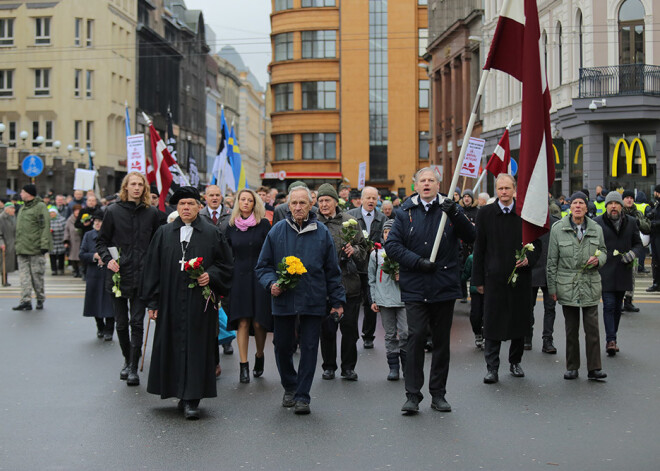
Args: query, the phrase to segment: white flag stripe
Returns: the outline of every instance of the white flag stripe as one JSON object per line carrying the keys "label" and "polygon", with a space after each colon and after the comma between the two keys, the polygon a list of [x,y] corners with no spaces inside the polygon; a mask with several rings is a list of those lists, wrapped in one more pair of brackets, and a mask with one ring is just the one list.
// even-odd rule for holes
{"label": "white flag stripe", "polygon": [[539,152],[527,189],[521,214],[521,218],[532,224],[539,226],[544,226],[547,220],[548,212],[548,195],[547,184],[548,180],[547,157],[545,135],[543,135]]}
{"label": "white flag stripe", "polygon": [[493,153],[499,157],[502,162],[504,162],[505,154],[505,150],[498,144],[495,149]]}
{"label": "white flag stripe", "polygon": [[524,25],[525,24],[524,9],[524,0],[506,0],[502,8],[500,16],[504,16],[515,21]]}

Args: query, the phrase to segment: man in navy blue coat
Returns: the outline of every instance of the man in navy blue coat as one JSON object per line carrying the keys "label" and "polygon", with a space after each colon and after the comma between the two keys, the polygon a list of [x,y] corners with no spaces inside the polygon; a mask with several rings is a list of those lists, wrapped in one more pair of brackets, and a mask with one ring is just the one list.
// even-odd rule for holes
{"label": "man in navy blue coat", "polygon": [[[307,187],[295,187],[289,190],[288,203],[290,211],[285,219],[274,225],[265,240],[255,269],[260,284],[272,294],[273,333],[274,353],[284,392],[282,407],[294,407],[295,414],[309,414],[310,391],[316,367],[318,353],[321,323],[329,311],[341,318],[346,300],[336,250],[331,236],[324,224],[319,223],[315,213],[311,212],[312,196]],[[294,256],[300,259],[307,271],[300,279],[295,289],[283,290],[278,284],[277,265],[287,256]],[[293,362],[297,316],[300,321],[300,360],[297,373]]]}
{"label": "man in navy blue coat", "polygon": [[[421,390],[424,380],[424,351],[429,325],[433,343],[429,388],[432,399],[431,408],[443,412],[450,412],[451,408],[445,397],[450,355],[450,336],[455,300],[462,297],[460,282],[459,239],[471,244],[475,238],[475,228],[455,202],[439,194],[439,183],[435,172],[430,168],[422,168],[415,176],[415,193],[401,206],[385,245],[387,256],[400,263],[400,280],[401,296],[406,305],[408,321],[408,348],[405,372],[405,383],[407,399],[401,410],[409,415],[419,411],[419,403],[423,397]],[[435,262],[429,260],[443,212],[447,213],[448,219]]]}

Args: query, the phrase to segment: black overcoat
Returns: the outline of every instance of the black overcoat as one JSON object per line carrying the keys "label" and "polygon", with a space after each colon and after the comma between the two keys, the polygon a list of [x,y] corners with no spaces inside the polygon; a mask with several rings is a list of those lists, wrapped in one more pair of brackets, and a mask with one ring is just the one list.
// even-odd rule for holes
{"label": "black overcoat", "polygon": [[618,233],[610,219],[605,213],[594,220],[601,226],[607,250],[607,261],[599,270],[601,276],[602,292],[623,291],[633,291],[633,263],[627,264],[622,262],[622,255],[614,256],[613,254],[614,250],[618,250],[622,254],[632,250],[636,253],[637,257],[643,256],[644,252],[639,230],[635,218],[622,214],[622,221]]}
{"label": "black overcoat", "polygon": [[107,290],[107,278],[111,278],[112,274],[105,266],[99,267],[93,257],[96,252],[96,245],[98,234],[97,230],[92,230],[84,234],[79,252],[80,261],[86,264],[87,268],[86,275],[86,286],[83,316],[88,317],[104,317],[102,318],[114,317],[113,300],[114,294]]}
{"label": "black overcoat", "polygon": [[232,250],[234,265],[234,279],[238,281],[232,285],[230,299],[234,302],[230,303],[228,315],[229,323],[229,330],[236,330],[240,319],[245,318],[253,319],[268,331],[272,331],[271,297],[269,292],[262,287],[257,278],[255,270],[261,249],[271,227],[269,222],[265,217],[256,226],[248,228],[244,233],[234,226],[227,225],[225,236]]}
{"label": "black overcoat", "polygon": [[477,234],[473,254],[473,268],[471,284],[475,286],[484,286],[484,337],[493,340],[505,340],[521,338],[528,334],[530,323],[530,315],[532,307],[531,270],[537,261],[541,251],[541,244],[538,240],[534,242],[535,250],[527,253],[528,266],[517,269],[518,277],[515,287],[506,282],[515,267],[515,253],[522,248],[522,221],[514,204],[513,213],[505,214],[501,209],[497,201],[481,208],[477,214]]}
{"label": "black overcoat", "polygon": [[[187,273],[181,271],[179,262],[183,254],[180,241],[180,232],[183,222],[178,217],[173,223],[162,226],[156,231],[148,250],[144,268],[142,287],[142,297],[149,309],[158,309],[147,391],[153,394],[159,394],[162,398],[175,397],[186,400],[192,400],[216,396],[215,358],[218,312],[209,306],[207,310],[201,287],[188,288],[188,284],[192,281]],[[229,290],[232,271],[232,260],[231,251],[224,237],[216,228],[198,218],[192,222],[193,231],[185,256],[185,260],[203,256],[203,265],[210,278],[210,287],[216,294],[225,295]]]}

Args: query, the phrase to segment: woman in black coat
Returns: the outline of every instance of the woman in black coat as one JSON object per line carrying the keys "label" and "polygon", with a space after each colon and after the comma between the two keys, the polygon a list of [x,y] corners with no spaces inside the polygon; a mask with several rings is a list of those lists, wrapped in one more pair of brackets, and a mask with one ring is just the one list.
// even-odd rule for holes
{"label": "woman in black coat", "polygon": [[114,328],[114,312],[111,293],[106,288],[106,279],[110,274],[96,251],[96,242],[103,219],[103,212],[99,210],[92,215],[93,228],[84,235],[79,252],[80,261],[87,265],[86,287],[83,316],[95,318],[97,326],[97,338],[104,338],[107,342],[112,340]]}
{"label": "woman in black coat", "polygon": [[260,285],[254,271],[264,242],[271,226],[265,215],[265,209],[262,201],[255,192],[249,189],[239,191],[227,226],[221,228],[232,249],[234,260],[234,280],[230,296],[229,310],[228,314],[229,328],[237,330],[237,339],[240,361],[240,383],[249,383],[248,342],[250,331],[255,335],[256,349],[253,377],[259,377],[263,374],[264,364],[264,348],[267,332],[272,330],[270,294]]}

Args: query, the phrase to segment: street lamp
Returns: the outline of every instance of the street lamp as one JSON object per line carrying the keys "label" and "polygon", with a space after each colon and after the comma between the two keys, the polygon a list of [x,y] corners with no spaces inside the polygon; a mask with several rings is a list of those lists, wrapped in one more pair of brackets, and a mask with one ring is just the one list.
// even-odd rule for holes
{"label": "street lamp", "polygon": [[19,133],[19,136],[23,143],[23,147],[25,145],[25,141],[26,141],[29,135],[27,131],[24,130]]}
{"label": "street lamp", "polygon": [[61,141],[57,140],[55,142],[54,140],[53,147],[57,150],[55,151],[59,151],[60,148],[62,144],[61,145]]}
{"label": "street lamp", "polygon": [[0,121],[0,143],[2,142],[4,133],[6,129],[6,127],[3,122],[2,124]]}
{"label": "street lamp", "polygon": [[44,143],[45,139],[43,136],[40,135],[36,137],[35,142],[37,146],[39,146]]}

